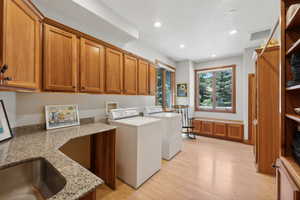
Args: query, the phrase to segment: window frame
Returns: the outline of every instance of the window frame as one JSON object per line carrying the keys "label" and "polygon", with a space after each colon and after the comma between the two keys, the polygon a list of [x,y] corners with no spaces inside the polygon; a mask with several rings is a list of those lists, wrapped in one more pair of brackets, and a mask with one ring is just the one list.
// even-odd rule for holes
{"label": "window frame", "polygon": [[[156,60],[156,65],[158,66],[159,64],[162,65],[167,66],[165,67],[171,69],[171,70],[163,69],[165,68],[160,68],[158,67],[157,70],[162,70],[162,91],[163,89],[162,94],[163,94],[162,99],[163,103],[162,106],[164,109],[169,108],[166,104],[166,73],[167,71],[171,72],[171,103],[170,108],[172,108],[175,104],[175,82],[176,72],[176,68],[175,68],[170,65],[164,63],[158,60]],[[158,105],[158,99],[156,94],[155,99],[155,104]],[[171,71],[172,69],[174,71]]]}
{"label": "window frame", "polygon": [[[236,113],[236,65],[227,65],[229,66],[214,67],[199,69],[194,70],[195,74],[195,111],[202,112],[206,112],[225,113]],[[216,106],[216,96],[215,81],[215,77],[214,75],[213,81],[214,87],[212,96],[213,98],[213,107],[212,109],[208,109],[200,108],[199,101],[199,80],[198,73],[202,71],[202,72],[206,71],[210,71],[214,72],[222,70],[223,69],[232,69],[232,109],[228,110],[217,109]]]}

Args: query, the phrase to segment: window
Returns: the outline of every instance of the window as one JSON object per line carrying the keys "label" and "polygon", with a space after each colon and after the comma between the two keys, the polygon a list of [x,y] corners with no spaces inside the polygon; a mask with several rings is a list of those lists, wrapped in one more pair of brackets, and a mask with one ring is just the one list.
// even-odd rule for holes
{"label": "window", "polygon": [[157,63],[159,68],[158,67],[157,74],[157,85],[156,100],[156,104],[159,105],[163,106],[165,108],[170,108],[173,106],[174,102],[174,98],[175,80],[175,72],[172,72],[175,70],[169,66],[158,61]]}
{"label": "window", "polygon": [[207,69],[199,70],[195,70],[195,87],[196,85],[195,106],[197,111],[223,112],[235,113],[236,111],[235,79],[236,67],[235,65],[231,66],[228,66],[216,68]]}

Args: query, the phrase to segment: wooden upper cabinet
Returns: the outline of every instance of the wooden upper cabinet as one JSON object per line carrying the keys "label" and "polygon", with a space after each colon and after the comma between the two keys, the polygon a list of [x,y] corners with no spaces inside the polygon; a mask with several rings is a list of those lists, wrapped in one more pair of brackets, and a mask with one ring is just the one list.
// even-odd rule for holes
{"label": "wooden upper cabinet", "polygon": [[138,63],[138,59],[132,56],[126,55],[124,57],[124,94],[132,95],[136,95],[137,93],[137,81]]}
{"label": "wooden upper cabinet", "polygon": [[105,79],[105,47],[99,44],[83,38],[81,38],[81,42],[80,49],[81,47],[80,56],[80,62],[81,60],[80,67],[80,91],[87,92],[99,93],[103,93],[105,88],[104,89]]}
{"label": "wooden upper cabinet", "polygon": [[143,60],[139,60],[138,75],[138,94],[141,95],[148,95],[149,87],[148,88],[149,82],[148,83],[149,78],[148,74],[149,72],[149,63]]}
{"label": "wooden upper cabinet", "polygon": [[77,36],[73,34],[63,30],[49,25],[45,25],[44,36],[44,90],[65,91],[77,91],[77,81],[78,59],[78,41]]}
{"label": "wooden upper cabinet", "polygon": [[156,94],[156,76],[157,78],[156,71],[156,67],[152,64],[150,64],[149,71],[149,94],[153,96],[157,95]]}
{"label": "wooden upper cabinet", "polygon": [[2,0],[0,3],[0,12],[3,16],[0,21],[1,25],[0,29],[1,37],[0,39],[1,49],[0,63],[2,67],[4,64],[8,65],[8,69],[5,74],[5,77],[10,77],[12,81],[7,81],[5,85],[18,88],[34,89],[38,89],[40,86],[41,50],[41,18],[42,18],[34,8],[24,1],[20,0]]}
{"label": "wooden upper cabinet", "polygon": [[108,48],[106,48],[106,91],[107,93],[116,94],[121,94],[123,89],[123,56],[122,52]]}

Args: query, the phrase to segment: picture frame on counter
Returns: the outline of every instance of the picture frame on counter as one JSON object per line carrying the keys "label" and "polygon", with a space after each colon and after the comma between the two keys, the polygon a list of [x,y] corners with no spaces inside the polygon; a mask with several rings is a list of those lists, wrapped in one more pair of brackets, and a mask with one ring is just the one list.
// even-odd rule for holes
{"label": "picture frame on counter", "polygon": [[80,122],[78,105],[49,105],[45,106],[46,129],[49,130],[54,129],[67,127],[76,126],[80,125]]}
{"label": "picture frame on counter", "polygon": [[186,83],[177,83],[176,86],[176,96],[179,97],[188,97],[188,84]]}
{"label": "picture frame on counter", "polygon": [[5,106],[3,100],[0,100],[1,105],[0,106],[0,142],[2,142],[11,139],[13,136],[12,131],[8,118]]}

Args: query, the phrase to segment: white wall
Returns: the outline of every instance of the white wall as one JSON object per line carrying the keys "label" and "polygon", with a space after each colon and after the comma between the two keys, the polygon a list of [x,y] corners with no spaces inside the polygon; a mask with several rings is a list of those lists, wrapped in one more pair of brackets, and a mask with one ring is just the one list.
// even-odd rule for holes
{"label": "white wall", "polygon": [[188,97],[176,97],[176,104],[179,105],[190,105],[190,106],[193,111],[194,103],[194,82],[190,80],[194,80],[194,64],[193,62],[189,60],[184,60],[186,61],[177,62],[176,64],[177,68],[176,69],[176,83],[187,83],[188,85]]}
{"label": "white wall", "polygon": [[44,106],[47,105],[77,104],[79,105],[79,110],[80,118],[95,117],[97,120],[105,118],[105,101],[115,101],[120,103],[120,107],[137,107],[142,111],[145,106],[153,106],[155,103],[155,97],[143,96],[134,96],[112,95],[104,95],[82,94],[55,93],[38,93],[34,94],[26,93],[16,93],[16,122],[17,126],[22,126],[32,124],[37,124],[44,123]]}
{"label": "white wall", "polygon": [[198,63],[195,65],[195,69],[207,68],[214,67],[225,66],[234,64],[237,66],[236,69],[236,113],[225,113],[205,112],[195,112],[195,116],[198,117],[205,117],[222,119],[239,120],[243,120],[243,112],[244,112],[243,108],[243,104],[244,100],[243,92],[244,86],[243,88],[244,83],[243,76],[244,71],[243,66],[243,56],[235,56],[237,57],[232,57],[224,59],[216,60],[211,61],[203,63]]}
{"label": "white wall", "polygon": [[120,47],[123,48],[125,50],[136,54],[153,62],[157,59],[176,68],[176,63],[172,60],[170,59],[162,53],[152,48],[147,44],[139,40],[133,40],[135,41],[131,41]]}

